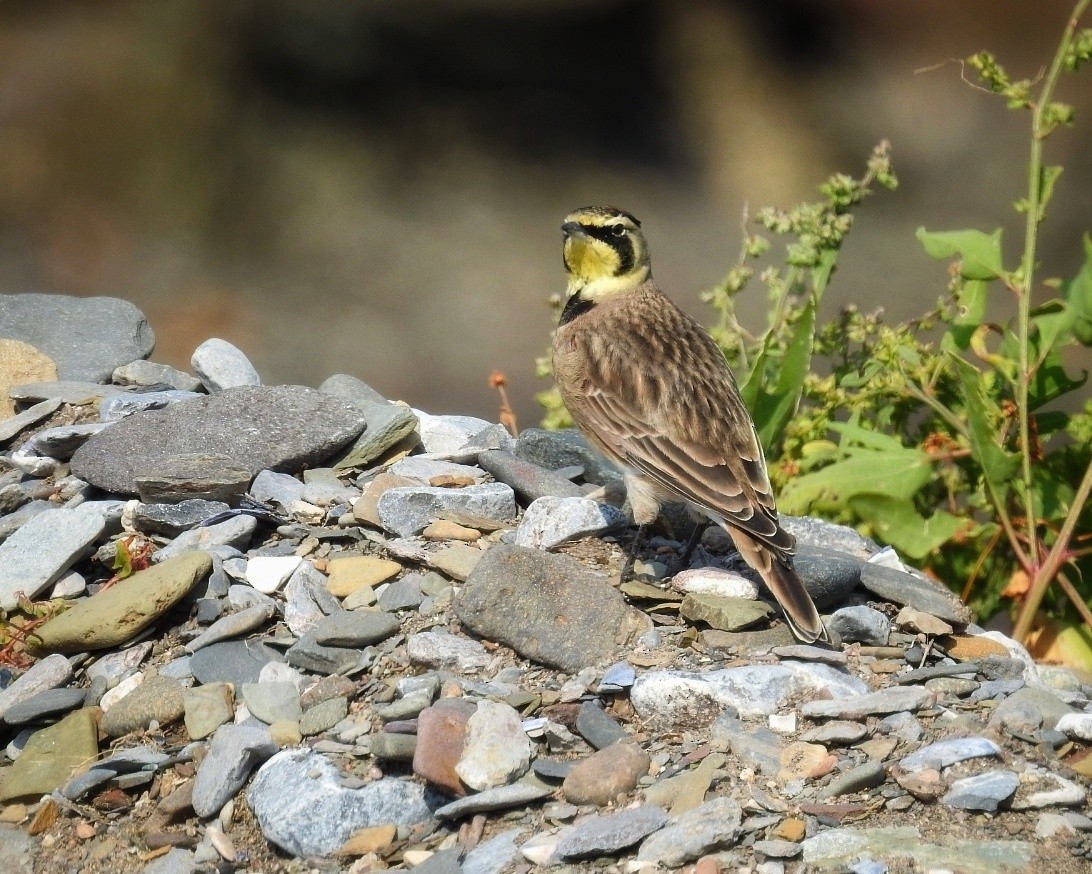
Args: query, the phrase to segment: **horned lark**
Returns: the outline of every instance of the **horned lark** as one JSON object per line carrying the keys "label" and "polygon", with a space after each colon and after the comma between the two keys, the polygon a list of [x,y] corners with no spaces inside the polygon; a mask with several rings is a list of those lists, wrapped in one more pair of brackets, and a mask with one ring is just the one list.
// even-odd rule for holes
{"label": "horned lark", "polygon": [[721,351],[709,334],[661,292],[651,277],[649,251],[637,219],[623,210],[590,206],[571,213],[564,221],[564,260],[568,274],[568,295],[553,342],[553,370],[560,391],[571,416],[588,439],[621,467],[635,523],[642,528],[655,520],[664,501],[679,501],[726,529],[744,560],[758,572],[783,609],[797,638],[810,642],[827,636],[812,600],[793,569],[794,538],[780,527],[762,450],[754,426]]}

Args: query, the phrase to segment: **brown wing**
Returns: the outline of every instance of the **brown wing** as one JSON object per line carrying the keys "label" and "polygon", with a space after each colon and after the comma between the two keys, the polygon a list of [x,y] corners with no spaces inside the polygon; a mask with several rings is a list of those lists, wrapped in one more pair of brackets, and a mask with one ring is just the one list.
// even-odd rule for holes
{"label": "brown wing", "polygon": [[[793,539],[778,526],[774,500],[757,434],[719,347],[699,325],[653,288],[604,317],[629,323],[607,326],[588,342],[581,399],[572,411],[578,422],[626,464],[673,495],[724,518],[725,522],[748,533],[783,559],[792,555]],[[599,339],[604,336],[612,338],[609,347]]]}

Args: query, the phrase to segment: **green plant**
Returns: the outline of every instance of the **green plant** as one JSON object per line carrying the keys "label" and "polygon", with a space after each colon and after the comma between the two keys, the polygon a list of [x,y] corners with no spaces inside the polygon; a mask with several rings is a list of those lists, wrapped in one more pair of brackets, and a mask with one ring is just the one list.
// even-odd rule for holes
{"label": "green plant", "polygon": [[[711,330],[734,367],[770,461],[782,513],[816,513],[856,525],[957,586],[982,615],[996,611],[1005,595],[1023,595],[1015,633],[1023,639],[1044,599],[1055,616],[1074,609],[1092,627],[1092,614],[1070,575],[1081,581],[1091,569],[1092,400],[1074,412],[1072,398],[1086,380],[1066,373],[1060,351],[1068,343],[1092,344],[1092,241],[1085,239],[1083,268],[1069,281],[1036,281],[1038,236],[1062,168],[1043,164],[1043,144],[1050,134],[1073,123],[1073,109],[1052,99],[1061,72],[1076,72],[1092,55],[1092,29],[1077,30],[1089,0],[1079,0],[1068,22],[1052,65],[1039,82],[1013,81],[992,56],[983,52],[968,59],[988,90],[1004,95],[1010,108],[1032,112],[1027,193],[1015,206],[1026,218],[1020,263],[1006,268],[1000,231],[917,232],[928,255],[952,262],[948,289],[932,310],[903,325],[885,325],[881,314],[848,308],[823,325],[816,318],[855,208],[876,184],[896,187],[886,142],[875,149],[860,180],[838,174],[821,187],[822,200],[785,211],[766,209],[756,213],[756,232],[746,222],[741,255],[722,282],[702,296],[719,316]],[[757,273],[770,298],[767,329],[756,337],[736,320],[734,300]],[[548,427],[567,424],[559,399],[544,392]],[[1003,325],[996,319],[1005,293],[1016,297],[1017,315]],[[783,240],[783,257],[773,263],[771,236]],[[1041,302],[1043,287],[1054,289],[1058,295]]]}

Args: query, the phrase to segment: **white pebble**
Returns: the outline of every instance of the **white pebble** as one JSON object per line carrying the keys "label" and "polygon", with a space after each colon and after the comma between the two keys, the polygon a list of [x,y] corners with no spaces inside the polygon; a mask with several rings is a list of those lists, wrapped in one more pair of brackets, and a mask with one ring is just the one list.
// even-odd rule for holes
{"label": "white pebble", "polygon": [[271,594],[279,589],[299,566],[303,560],[301,556],[259,556],[250,559],[247,563],[246,572],[246,580],[253,588],[265,594]]}

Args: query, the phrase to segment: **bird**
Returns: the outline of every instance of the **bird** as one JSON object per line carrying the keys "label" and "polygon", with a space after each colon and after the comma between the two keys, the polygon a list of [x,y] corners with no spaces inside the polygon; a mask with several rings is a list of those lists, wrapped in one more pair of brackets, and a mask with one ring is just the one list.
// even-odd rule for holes
{"label": "bird", "polygon": [[637,533],[627,569],[648,525],[655,521],[664,502],[678,502],[727,531],[742,558],[754,569],[778,602],[794,635],[803,642],[829,641],[828,633],[810,596],[793,568],[795,538],[781,527],[759,437],[722,350],[704,328],[663,293],[652,278],[649,248],[639,222],[631,213],[613,207],[593,206],[573,210],[561,224],[568,289],[552,342],[552,369],[559,392],[577,427],[592,444],[620,467]]}

